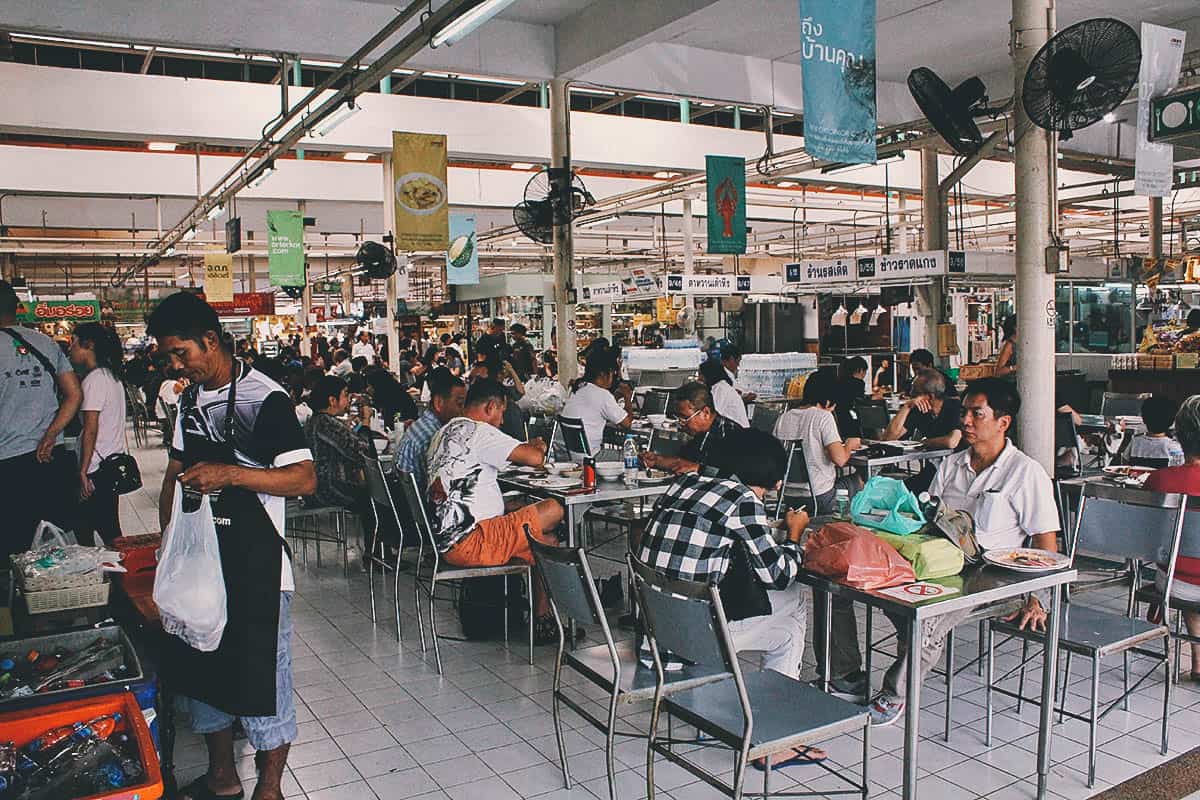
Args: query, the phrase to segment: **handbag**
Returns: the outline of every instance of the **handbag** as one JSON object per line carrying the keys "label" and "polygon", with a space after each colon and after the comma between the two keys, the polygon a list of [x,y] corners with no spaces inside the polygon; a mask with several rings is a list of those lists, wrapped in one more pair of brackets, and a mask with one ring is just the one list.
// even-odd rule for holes
{"label": "handbag", "polygon": [[[61,406],[62,394],[57,383],[57,372],[52,363],[47,357],[34,347],[22,336],[10,328],[0,328],[0,331],[6,333],[29,351],[49,374],[54,382],[56,396]],[[67,437],[78,437],[82,431],[82,424],[77,415],[68,422],[62,433]]]}
{"label": "handbag", "polygon": [[97,478],[117,494],[121,495],[130,493],[141,488],[143,484],[138,465],[134,457],[127,453],[114,453],[102,459],[95,474]]}

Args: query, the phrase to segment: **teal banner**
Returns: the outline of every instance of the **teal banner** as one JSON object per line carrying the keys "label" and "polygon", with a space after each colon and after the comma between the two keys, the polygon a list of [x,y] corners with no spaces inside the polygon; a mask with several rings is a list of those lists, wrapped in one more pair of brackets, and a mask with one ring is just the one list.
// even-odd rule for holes
{"label": "teal banner", "polygon": [[707,254],[745,254],[746,248],[745,159],[737,157],[708,155],[706,159],[707,201]]}
{"label": "teal banner", "polygon": [[818,158],[841,163],[876,163],[876,4],[875,0],[800,0],[804,134],[804,147],[808,153]]}
{"label": "teal banner", "polygon": [[305,261],[303,245],[303,216],[299,211],[287,210],[267,211],[268,239],[268,252],[270,284],[274,286],[305,286]]}
{"label": "teal banner", "polygon": [[447,251],[447,284],[452,285],[474,285],[480,282],[478,255],[478,248],[476,238],[476,223],[474,215],[449,214],[449,235],[450,245]]}

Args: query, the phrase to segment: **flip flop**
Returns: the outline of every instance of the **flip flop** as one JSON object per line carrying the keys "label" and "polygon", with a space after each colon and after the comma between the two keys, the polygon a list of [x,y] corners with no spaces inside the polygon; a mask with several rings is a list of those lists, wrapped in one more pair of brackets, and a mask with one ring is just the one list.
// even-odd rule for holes
{"label": "flip flop", "polygon": [[[772,762],[771,767],[772,771],[795,765],[808,765],[820,763],[829,759],[827,754],[819,758],[809,755],[818,748],[807,746],[799,746],[792,755],[785,759]],[[765,760],[757,760],[752,762],[754,767],[760,771],[765,771]]]}
{"label": "flip flop", "polygon": [[185,796],[191,800],[244,800],[244,790],[239,790],[236,794],[223,795],[217,794],[210,789],[207,784],[206,775],[202,775],[188,785],[177,790],[176,796]]}

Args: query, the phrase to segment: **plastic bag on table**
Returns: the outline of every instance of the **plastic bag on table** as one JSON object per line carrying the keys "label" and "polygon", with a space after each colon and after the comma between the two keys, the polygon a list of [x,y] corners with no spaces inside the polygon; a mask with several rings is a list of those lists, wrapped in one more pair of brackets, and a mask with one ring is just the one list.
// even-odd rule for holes
{"label": "plastic bag on table", "polygon": [[867,481],[863,489],[855,495],[851,502],[851,516],[854,522],[865,527],[873,528],[904,536],[915,532],[925,527],[926,521],[916,497],[901,480],[877,476]]}
{"label": "plastic bag on table", "polygon": [[518,406],[523,410],[533,413],[539,413],[555,415],[561,411],[566,401],[566,390],[558,381],[547,378],[533,378],[525,383],[525,393],[518,401]]}
{"label": "plastic bag on table", "polygon": [[825,526],[812,535],[805,544],[804,567],[817,573],[842,580],[849,585],[861,589],[885,588],[915,581],[916,577],[912,566],[890,545],[882,541],[870,531],[847,522],[835,522]]}
{"label": "plastic bag on table", "polygon": [[164,631],[179,637],[192,647],[203,652],[213,651],[219,646],[227,619],[226,593],[216,532],[210,503],[207,496],[203,497],[196,512],[183,512],[183,488],[177,485],[171,519],[165,531],[153,588],[153,599],[158,608]]}

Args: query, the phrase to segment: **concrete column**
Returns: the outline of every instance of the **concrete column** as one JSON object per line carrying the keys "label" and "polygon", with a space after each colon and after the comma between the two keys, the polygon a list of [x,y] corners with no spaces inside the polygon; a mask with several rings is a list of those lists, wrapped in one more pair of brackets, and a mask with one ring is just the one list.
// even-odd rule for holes
{"label": "concrete column", "polygon": [[[398,269],[388,278],[386,286],[386,309],[389,369],[394,371],[399,363],[399,344],[398,327],[394,317],[397,306],[399,281],[399,270],[407,267],[407,258],[397,255]],[[382,157],[382,165],[384,225],[384,231],[394,235],[396,227],[395,222],[395,206],[392,201],[394,181],[392,155],[386,152]]]}
{"label": "concrete column", "polygon": [[[292,62],[292,85],[299,87],[302,86],[302,61],[298,58]],[[304,160],[304,150],[301,148],[296,148],[295,151],[297,160]]]}
{"label": "concrete column", "polygon": [[[1054,195],[1056,183],[1056,138],[1048,132],[1030,124],[1021,103],[1017,103],[1014,130],[1025,132],[1017,139],[1015,155],[1016,275],[1015,303],[1017,312],[1019,365],[1017,384],[1022,403],[1018,431],[1018,446],[1037,461],[1053,476],[1054,466],[1054,442],[1055,320],[1051,313],[1054,307],[1054,276],[1045,270],[1045,250],[1052,244],[1051,235],[1057,220]],[[1019,95],[1029,62],[1052,34],[1055,26],[1052,0],[1013,0],[1013,46],[1015,92]]]}
{"label": "concrete column", "polygon": [[[308,330],[310,316],[312,309],[312,290],[307,270],[307,253],[303,245],[304,232],[302,227],[302,251],[305,257],[304,286],[302,297],[302,354],[310,352],[310,335]],[[297,209],[302,217],[306,215],[306,200],[300,200],[297,204]]]}
{"label": "concrete column", "polygon": [[392,92],[392,76],[390,74],[383,77],[380,82],[379,86],[381,94],[390,95]]}
{"label": "concrete column", "polygon": [[612,342],[613,332],[613,305],[610,303],[606,303],[601,306],[601,330],[602,336]]}
{"label": "concrete column", "polygon": [[1148,209],[1149,222],[1148,226],[1149,234],[1149,256],[1153,258],[1161,257],[1163,252],[1163,197],[1149,197]]}
{"label": "concrete column", "polygon": [[690,100],[686,98],[679,100],[681,121],[684,124],[690,124]]}
{"label": "concrete column", "polygon": [[741,113],[741,109],[739,105],[733,105],[733,125],[735,129],[741,129],[742,125]]}
{"label": "concrete column", "polygon": [[894,251],[901,254],[910,252],[909,241],[909,236],[908,215],[906,209],[906,200],[908,196],[902,191],[898,193],[898,222],[895,235],[896,240],[893,244]]}
{"label": "concrete column", "polygon": [[[574,279],[572,225],[554,227],[553,252],[554,293],[556,312],[556,331],[560,381],[566,387],[578,377],[578,353],[576,344],[575,293]],[[569,98],[566,79],[555,79],[548,84],[551,122],[551,164],[554,168],[569,165],[570,151],[569,114]]]}
{"label": "concrete column", "polygon": [[253,293],[257,291],[257,277],[255,271],[255,259],[253,255],[247,255],[247,283],[245,291],[249,293]]}
{"label": "concrete column", "polygon": [[[938,154],[934,148],[927,147],[921,150],[922,217],[923,229],[922,249],[927,251],[945,248],[946,210],[940,199]],[[937,346],[937,327],[942,319],[944,296],[941,284],[936,281],[926,286],[916,288],[929,312],[924,318],[925,347],[935,354],[935,359],[941,359]]]}

